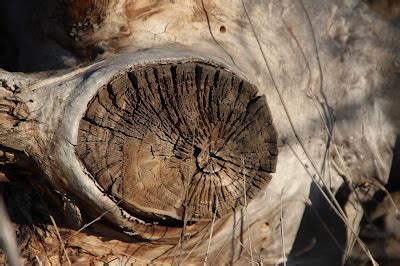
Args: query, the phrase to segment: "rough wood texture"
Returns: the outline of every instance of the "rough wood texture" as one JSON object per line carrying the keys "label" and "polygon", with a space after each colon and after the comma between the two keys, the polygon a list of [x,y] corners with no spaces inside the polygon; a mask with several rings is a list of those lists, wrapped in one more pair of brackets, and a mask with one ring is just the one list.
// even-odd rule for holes
{"label": "rough wood texture", "polygon": [[390,19],[394,21],[399,21],[400,17],[400,1],[396,0],[369,0],[366,2],[370,3],[373,9],[386,18]]}
{"label": "rough wood texture", "polygon": [[[44,173],[27,177],[28,181],[4,196],[9,211],[21,211],[29,217],[45,217],[33,225],[13,219],[19,225],[15,231],[27,241],[18,241],[27,265],[34,258],[39,263],[66,264],[68,255],[72,264],[88,264],[98,261],[123,264],[139,261],[145,263],[236,265],[258,264],[323,265],[346,260],[358,236],[363,212],[362,204],[388,180],[395,142],[400,128],[399,98],[400,34],[398,23],[388,20],[396,11],[380,17],[378,1],[344,0],[311,0],[227,1],[223,0],[179,1],[126,0],[118,1],[56,1],[48,14],[42,6],[53,1],[0,1],[4,11],[0,20],[5,38],[0,38],[5,56],[0,62],[9,71],[33,71],[29,74],[0,71],[0,144],[30,157]],[[163,206],[132,197],[120,205],[118,199],[125,195],[116,189],[103,190],[76,154],[79,126],[89,104],[101,87],[127,71],[137,71],[139,65],[184,61],[213,62],[249,80],[257,86],[259,95],[265,95],[279,136],[279,158],[273,178],[266,188],[245,207],[214,222],[205,216],[191,218],[207,220],[183,224],[176,209],[161,210]],[[32,192],[42,194],[44,205],[52,204],[56,195],[60,202],[48,208],[53,212],[45,212],[36,197],[28,197],[25,189],[31,186]],[[74,52],[76,48],[84,55],[98,59],[94,64],[78,67],[80,57]],[[147,166],[155,161],[142,151],[123,157],[130,162],[139,154],[141,160],[149,159]],[[14,181],[3,171],[7,187],[14,187]],[[78,66],[64,71],[38,72],[68,66]],[[144,189],[129,194],[140,193],[145,198],[150,198]],[[164,194],[163,202],[168,200],[168,193],[160,189],[159,195]],[[32,186],[41,176],[47,182]],[[196,167],[197,158],[192,151],[192,166]],[[41,193],[37,188],[48,189],[51,196]],[[3,169],[11,167],[10,161],[5,154],[7,162]],[[147,123],[153,133],[157,125]],[[133,146],[122,145],[124,153]],[[53,216],[57,224],[52,224],[49,214]],[[124,122],[118,116],[114,124]],[[125,187],[122,179],[116,187]],[[35,241],[35,232],[43,232]],[[157,148],[166,149],[161,141]],[[70,19],[66,22],[56,14]],[[102,156],[105,161],[115,159]],[[151,96],[154,90],[145,90]],[[182,167],[188,172],[194,169]],[[343,212],[339,217],[335,211]]]}
{"label": "rough wood texture", "polygon": [[80,125],[77,153],[89,171],[104,189],[118,200],[122,200],[122,205],[136,215],[150,217],[154,220],[169,218],[184,220],[212,219],[214,213],[219,216],[232,212],[236,207],[245,205],[245,201],[252,198],[267,185],[271,178],[270,173],[275,171],[277,160],[277,137],[265,96],[257,96],[257,89],[246,81],[223,69],[201,63],[179,63],[175,64],[143,66],[119,76],[102,88],[90,104],[87,112]]}

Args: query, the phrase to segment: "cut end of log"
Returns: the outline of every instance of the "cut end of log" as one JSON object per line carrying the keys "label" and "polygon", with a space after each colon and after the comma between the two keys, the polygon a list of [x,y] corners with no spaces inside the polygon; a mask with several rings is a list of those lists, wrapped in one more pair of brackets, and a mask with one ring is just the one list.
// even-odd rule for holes
{"label": "cut end of log", "polygon": [[265,96],[258,96],[256,87],[247,81],[224,69],[201,62],[174,62],[174,63],[139,66],[121,74],[101,88],[90,104],[80,123],[77,149],[77,154],[94,179],[110,197],[121,202],[120,206],[136,216],[152,222],[174,220],[186,221],[209,220],[215,215],[222,216],[230,213],[250,200],[268,184],[275,169],[277,161],[277,137]]}

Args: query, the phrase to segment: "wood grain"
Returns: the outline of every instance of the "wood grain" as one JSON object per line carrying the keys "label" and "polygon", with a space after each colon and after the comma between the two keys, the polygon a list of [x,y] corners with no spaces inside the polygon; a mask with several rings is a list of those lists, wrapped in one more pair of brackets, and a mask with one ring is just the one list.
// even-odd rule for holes
{"label": "wood grain", "polygon": [[256,87],[226,70],[200,62],[178,63],[159,65],[150,65],[138,67],[117,77],[101,89],[89,105],[85,115],[80,122],[78,142],[76,150],[77,154],[93,177],[109,195],[117,200],[122,200],[121,206],[143,220],[161,223],[177,220],[191,221],[212,219],[215,212],[218,217],[230,213],[236,208],[244,205],[244,197],[250,200],[269,183],[277,162],[277,137],[265,96],[258,96]]}

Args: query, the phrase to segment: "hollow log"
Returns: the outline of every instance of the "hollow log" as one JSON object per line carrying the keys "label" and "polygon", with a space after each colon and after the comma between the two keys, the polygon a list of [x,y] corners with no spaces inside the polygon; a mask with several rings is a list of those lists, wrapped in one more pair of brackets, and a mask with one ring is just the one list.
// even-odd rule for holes
{"label": "hollow log", "polygon": [[[394,13],[386,20],[381,5],[356,0],[292,1],[222,1],[218,0],[184,1],[38,1],[29,4],[22,19],[17,21],[13,15],[24,3],[0,4],[10,14],[1,19],[11,25],[6,30],[14,49],[1,60],[0,87],[0,188],[16,232],[22,263],[57,264],[151,263],[158,264],[273,264],[286,263],[314,265],[330,262],[339,265],[345,263],[356,242],[370,260],[374,260],[358,235],[364,204],[388,182],[399,125],[400,31]],[[32,14],[42,8],[46,11],[39,17]],[[30,31],[23,26],[34,25]]]}

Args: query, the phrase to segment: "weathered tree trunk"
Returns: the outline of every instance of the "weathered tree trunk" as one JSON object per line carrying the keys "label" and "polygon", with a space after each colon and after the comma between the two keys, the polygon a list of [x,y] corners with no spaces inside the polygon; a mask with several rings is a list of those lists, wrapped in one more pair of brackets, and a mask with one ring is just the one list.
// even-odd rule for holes
{"label": "weathered tree trunk", "polygon": [[[42,38],[31,37],[34,51],[41,41],[49,48],[56,47],[47,59],[43,52],[33,56],[28,71],[34,71],[36,63],[48,71],[36,73],[0,72],[0,180],[8,182],[3,191],[7,203],[13,202],[23,210],[14,220],[24,262],[39,263],[139,262],[212,264],[279,263],[286,261],[298,263],[344,262],[356,241],[362,214],[361,203],[371,198],[388,180],[399,123],[398,101],[400,36],[399,27],[376,15],[367,4],[359,1],[158,1],[127,1],[78,1],[46,5],[49,15],[36,19],[46,26]],[[35,206],[22,206],[24,201],[33,201]],[[22,33],[15,26],[14,37]],[[22,45],[17,48],[26,53],[28,49]],[[24,70],[23,65],[15,64],[15,69]]]}

